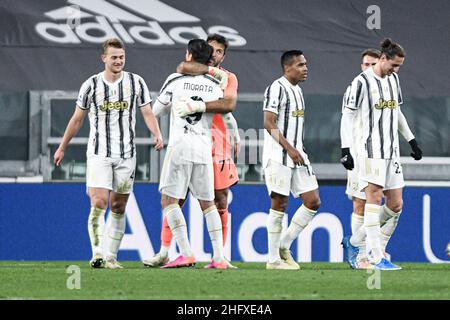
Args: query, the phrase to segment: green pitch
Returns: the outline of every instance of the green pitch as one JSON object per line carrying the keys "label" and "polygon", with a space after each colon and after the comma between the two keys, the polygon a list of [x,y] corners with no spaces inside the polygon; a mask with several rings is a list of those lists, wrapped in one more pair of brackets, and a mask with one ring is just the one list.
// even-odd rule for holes
{"label": "green pitch", "polygon": [[[225,300],[230,299],[246,300],[283,299],[289,300],[300,299],[450,299],[450,264],[400,263],[404,270],[369,273],[363,270],[352,270],[344,263],[302,263],[300,271],[283,271],[265,270],[265,263],[236,263],[240,270],[202,270],[203,264],[197,264],[196,268],[163,270],[146,268],[139,262],[123,262],[125,270],[91,269],[87,261],[29,262],[1,261],[0,266],[0,299],[181,299]],[[67,269],[71,264],[79,267],[79,273]],[[80,289],[67,289],[79,285]]]}

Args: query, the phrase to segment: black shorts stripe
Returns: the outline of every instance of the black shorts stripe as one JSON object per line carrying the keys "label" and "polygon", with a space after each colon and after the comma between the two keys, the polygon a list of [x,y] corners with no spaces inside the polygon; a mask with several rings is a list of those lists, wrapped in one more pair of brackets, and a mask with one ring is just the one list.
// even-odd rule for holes
{"label": "black shorts stripe", "polygon": [[366,141],[366,147],[368,158],[373,158],[372,134],[373,128],[373,121],[372,98],[369,81],[367,77],[363,72],[361,75],[365,81],[368,96],[369,110],[369,133],[368,137]]}
{"label": "black shorts stripe", "polygon": [[[125,157],[124,144],[124,135],[123,122],[122,124],[123,118],[123,109],[121,108],[119,112],[119,117],[118,121],[120,134],[120,157],[123,158]],[[124,99],[123,78],[118,85],[119,95],[119,102],[122,102]]]}
{"label": "black shorts stripe", "polygon": [[[382,106],[381,109],[379,120],[378,123],[379,132],[380,144],[380,148],[381,158],[384,159],[384,140],[383,121],[383,113],[384,109]],[[383,93],[382,86],[380,80],[376,79],[375,78],[377,85],[378,89],[380,98],[382,101],[385,101]]]}
{"label": "black shorts stripe", "polygon": [[95,109],[95,121],[94,119],[95,127],[95,139],[94,143],[95,145],[94,152],[97,156],[98,155],[99,149],[99,117],[98,112],[99,114],[99,108],[96,100],[97,82],[97,77],[93,77],[93,86],[92,99]]}
{"label": "black shorts stripe", "polygon": [[[108,107],[107,107],[105,111],[105,120],[106,140],[106,157],[110,157],[111,155],[111,138],[110,117],[110,111]],[[109,102],[109,87],[103,80],[104,88],[104,104],[105,102],[107,106]]]}

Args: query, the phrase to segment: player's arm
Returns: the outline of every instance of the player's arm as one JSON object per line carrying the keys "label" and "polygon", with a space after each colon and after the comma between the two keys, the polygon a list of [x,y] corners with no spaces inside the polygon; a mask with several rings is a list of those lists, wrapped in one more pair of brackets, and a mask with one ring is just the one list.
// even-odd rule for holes
{"label": "player's arm", "polygon": [[411,147],[412,151],[411,156],[416,160],[420,160],[422,157],[422,151],[419,147],[416,140],[414,135],[410,129],[405,116],[404,115],[401,110],[401,108],[399,105],[398,110],[398,129],[404,138],[407,140]]}
{"label": "player's arm", "polygon": [[166,103],[161,101],[158,96],[158,99],[157,97],[156,101],[153,106],[153,113],[155,117],[159,117],[170,113],[171,107],[171,103],[169,102]]}
{"label": "player's arm", "polygon": [[344,108],[342,113],[340,130],[341,142],[341,157],[340,161],[347,170],[352,170],[354,167],[354,161],[349,149],[353,146],[353,136],[354,124],[357,111],[349,108]]}
{"label": "player's arm", "polygon": [[353,136],[354,124],[358,108],[360,108],[366,94],[365,87],[360,79],[358,77],[353,80],[350,86],[346,91],[343,101],[340,131],[341,141],[341,157],[340,161],[347,170],[352,170],[354,167],[354,160],[350,152],[350,148],[354,145]]}
{"label": "player's arm", "polygon": [[228,113],[222,110],[230,110],[227,112],[231,112],[235,110],[237,104],[237,100],[238,82],[237,77],[233,73],[229,73],[228,78],[228,83],[224,91],[224,98],[219,100],[211,101],[206,103],[206,112],[215,113]]}
{"label": "player's arm", "polygon": [[82,126],[85,117],[88,112],[88,109],[83,109],[77,106],[76,106],[73,114],[66,128],[61,142],[58,148],[55,152],[54,157],[54,163],[58,166],[60,165],[64,157],[65,150],[71,140],[78,132]]}
{"label": "player's arm", "polygon": [[286,150],[288,154],[296,165],[304,165],[304,160],[301,155],[299,151],[290,144],[280,131],[277,126],[277,122],[278,116],[277,114],[269,111],[264,111],[264,127],[279,144]]}
{"label": "player's arm", "polygon": [[150,106],[150,102],[140,108],[141,111],[145,122],[148,128],[151,132],[155,138],[154,137],[155,143],[155,149],[159,151],[163,148],[164,144],[163,140],[158,123],[154,114]]}
{"label": "player's arm", "polygon": [[405,139],[405,140],[409,142],[411,140],[415,138],[414,135],[410,129],[410,128],[404,115],[401,110],[401,108],[399,105],[398,110],[398,129],[399,131]]}
{"label": "player's arm", "polygon": [[196,75],[207,74],[213,76],[217,80],[218,80],[223,91],[227,87],[228,83],[228,77],[227,72],[216,67],[209,66],[193,61],[183,61],[177,66],[176,73]]}
{"label": "player's arm", "polygon": [[236,120],[232,114],[233,113],[229,113],[222,115],[222,118],[226,127],[232,134],[234,141],[234,145],[236,156],[237,157],[239,156],[240,150],[240,138],[237,121]]}

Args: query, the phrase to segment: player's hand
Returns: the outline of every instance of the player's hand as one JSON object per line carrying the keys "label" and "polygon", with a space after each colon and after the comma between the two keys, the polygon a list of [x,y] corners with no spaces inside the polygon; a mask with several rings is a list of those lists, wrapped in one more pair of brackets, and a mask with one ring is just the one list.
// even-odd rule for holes
{"label": "player's hand", "polygon": [[413,139],[409,141],[409,143],[413,152],[410,155],[416,160],[420,160],[422,157],[422,151],[418,146],[416,139]]}
{"label": "player's hand", "polygon": [[164,146],[164,142],[162,136],[157,136],[154,138],[155,146],[155,150],[160,151]]}
{"label": "player's hand", "polygon": [[55,151],[54,158],[54,164],[59,167],[64,157],[64,150],[63,150],[59,148]]}
{"label": "player's hand", "polygon": [[220,88],[224,91],[228,84],[228,76],[227,72],[216,67],[209,66],[208,69],[208,74],[212,76],[217,80],[219,81]]}
{"label": "player's hand", "polygon": [[183,97],[176,103],[174,107],[177,115],[182,118],[186,118],[188,115],[193,114],[199,112],[205,112],[206,108],[206,104],[202,101],[197,101],[193,100],[190,98]]}
{"label": "player's hand", "polygon": [[235,159],[237,159],[238,158],[240,153],[241,147],[240,141],[235,141],[234,145],[235,155]]}
{"label": "player's hand", "polygon": [[341,148],[342,156],[340,160],[340,161],[347,170],[352,170],[354,167],[354,161],[349,148]]}
{"label": "player's hand", "polygon": [[287,152],[289,156],[293,161],[295,165],[304,165],[304,160],[301,155],[299,151],[296,148],[290,147],[287,150]]}

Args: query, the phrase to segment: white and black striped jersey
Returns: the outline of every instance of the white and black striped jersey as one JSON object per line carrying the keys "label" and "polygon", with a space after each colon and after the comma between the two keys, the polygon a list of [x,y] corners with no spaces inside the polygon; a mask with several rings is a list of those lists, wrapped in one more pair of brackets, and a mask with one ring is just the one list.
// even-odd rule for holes
{"label": "white and black striped jersey", "polygon": [[134,140],[135,136],[136,108],[149,104],[151,100],[148,88],[143,78],[138,75],[128,72],[122,72],[122,76],[114,83],[110,83],[104,79],[104,72],[92,76],[82,84],[78,97],[77,106],[83,109],[89,109],[90,132],[87,151],[87,155],[94,154],[114,158],[130,158],[136,155]]}
{"label": "white and black striped jersey", "polygon": [[[356,142],[361,140],[362,131],[361,110],[362,109],[358,109],[354,118],[354,122],[352,127],[345,126],[341,122],[341,141],[345,141],[343,135],[347,134],[351,135],[353,144],[350,149],[352,156],[356,159],[358,155],[357,150]],[[342,104],[342,114],[345,110],[345,107],[350,97],[351,85],[349,85],[346,90],[343,97]],[[348,133],[349,129],[353,132]],[[342,131],[346,131],[345,133]]]}
{"label": "white and black striped jersey", "polygon": [[175,73],[169,76],[163,85],[157,100],[156,104],[163,104],[168,110],[170,107],[170,130],[168,146],[173,152],[178,154],[180,159],[196,163],[212,163],[212,132],[211,132],[213,113],[203,113],[199,112],[182,118],[177,115],[172,106],[176,104],[181,98],[190,98],[197,101],[202,101],[206,102],[213,101],[223,98],[223,92],[219,85],[219,81],[208,75],[191,75]]}
{"label": "white and black striped jersey", "polygon": [[353,112],[360,109],[361,117],[359,124],[361,127],[361,135],[354,145],[357,146],[357,154],[364,155],[369,158],[382,159],[390,159],[399,157],[398,120],[399,105],[403,103],[402,95],[398,77],[395,73],[389,76],[382,78],[375,74],[373,68],[369,68],[354,79],[351,85],[350,93],[347,98],[343,112]]}
{"label": "white and black striped jersey", "polygon": [[[292,146],[298,150],[303,158],[306,164],[310,164],[308,157],[305,151],[303,142],[304,132],[304,120],[305,104],[302,91],[299,85],[293,85],[283,76],[273,82],[270,86],[266,88],[264,95],[263,112],[272,112],[278,115],[277,124],[278,128],[282,134]],[[294,163],[282,146],[275,140],[267,130],[264,131],[263,167],[265,167],[269,159],[289,167],[295,167]]]}

